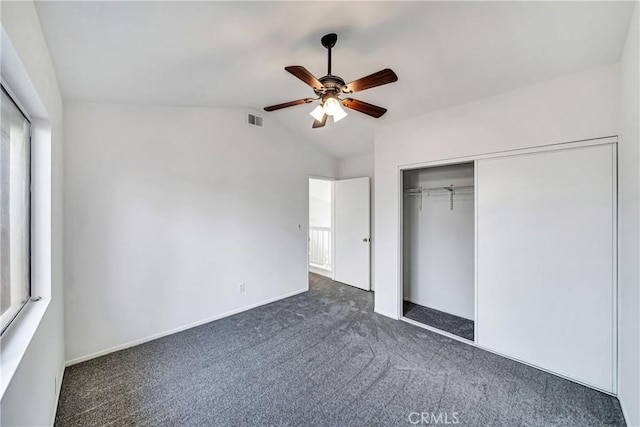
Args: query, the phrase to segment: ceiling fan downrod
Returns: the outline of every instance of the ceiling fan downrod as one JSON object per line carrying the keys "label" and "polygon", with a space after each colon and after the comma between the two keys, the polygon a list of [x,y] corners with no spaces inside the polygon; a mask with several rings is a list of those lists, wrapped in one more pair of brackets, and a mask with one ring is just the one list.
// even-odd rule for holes
{"label": "ceiling fan downrod", "polygon": [[331,50],[335,45],[337,41],[337,34],[333,33],[331,33],[322,37],[321,40],[322,45],[328,50],[328,71],[327,75],[331,75]]}

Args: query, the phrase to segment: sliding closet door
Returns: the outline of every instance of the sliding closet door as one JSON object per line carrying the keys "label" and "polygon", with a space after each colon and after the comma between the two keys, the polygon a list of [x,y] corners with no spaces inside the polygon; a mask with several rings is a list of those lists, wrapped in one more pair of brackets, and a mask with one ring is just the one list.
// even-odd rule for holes
{"label": "sliding closet door", "polygon": [[613,144],[550,151],[483,160],[477,162],[477,215],[478,345],[607,391],[613,391],[615,322],[614,250],[615,210],[615,150]]}

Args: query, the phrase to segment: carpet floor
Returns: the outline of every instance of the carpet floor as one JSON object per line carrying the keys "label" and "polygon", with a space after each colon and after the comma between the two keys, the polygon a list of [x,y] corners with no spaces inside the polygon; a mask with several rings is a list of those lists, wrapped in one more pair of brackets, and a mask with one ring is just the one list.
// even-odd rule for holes
{"label": "carpet floor", "polygon": [[474,321],[431,308],[419,305],[408,301],[404,301],[403,310],[404,316],[408,318],[429,326],[442,330],[466,339],[472,341],[474,340]]}
{"label": "carpet floor", "polygon": [[312,275],[309,292],[66,368],[55,422],[56,426],[237,426],[257,425],[278,426],[387,426],[449,424],[476,426],[624,426],[620,405],[615,398],[527,366],[403,322],[373,313],[373,294]]}

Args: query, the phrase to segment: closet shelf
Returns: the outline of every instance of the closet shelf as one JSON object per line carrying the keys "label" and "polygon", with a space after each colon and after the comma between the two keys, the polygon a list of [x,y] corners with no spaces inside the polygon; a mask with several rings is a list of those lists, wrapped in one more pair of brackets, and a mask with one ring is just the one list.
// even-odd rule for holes
{"label": "closet shelf", "polygon": [[458,186],[450,185],[448,186],[424,188],[423,187],[409,188],[404,190],[404,196],[421,196],[420,211],[422,211],[422,198],[426,196],[428,197],[433,196],[442,196],[446,195],[449,196],[450,206],[450,210],[453,210],[454,195],[474,194],[474,186],[470,185]]}

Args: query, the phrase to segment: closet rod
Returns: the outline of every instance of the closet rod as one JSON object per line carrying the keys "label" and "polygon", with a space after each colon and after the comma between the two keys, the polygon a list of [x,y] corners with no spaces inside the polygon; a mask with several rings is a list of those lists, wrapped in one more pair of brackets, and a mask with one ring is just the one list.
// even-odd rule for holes
{"label": "closet rod", "polygon": [[449,185],[449,186],[425,188],[421,187],[404,189],[404,196],[420,196],[420,211],[422,211],[423,203],[423,196],[430,196],[449,195],[449,200],[450,210],[453,210],[454,195],[459,194],[473,194],[474,186],[470,185],[459,186]]}
{"label": "closet rod", "polygon": [[440,191],[443,194],[447,194],[452,190],[456,192],[469,191],[474,191],[474,185],[470,185],[458,186],[450,185],[448,186],[435,187],[423,188],[425,187],[409,188],[404,190],[404,195],[418,195],[427,193],[432,193]]}

